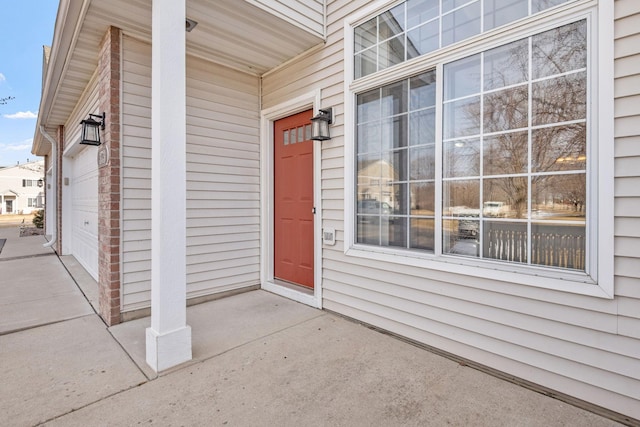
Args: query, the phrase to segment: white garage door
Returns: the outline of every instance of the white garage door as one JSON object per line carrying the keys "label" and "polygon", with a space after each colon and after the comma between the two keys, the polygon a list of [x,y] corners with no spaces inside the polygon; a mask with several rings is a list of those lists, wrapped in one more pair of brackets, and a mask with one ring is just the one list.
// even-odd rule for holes
{"label": "white garage door", "polygon": [[94,278],[98,281],[98,171],[96,157],[96,150],[88,146],[78,153],[71,162],[72,175],[69,184],[71,196],[71,252],[78,261]]}

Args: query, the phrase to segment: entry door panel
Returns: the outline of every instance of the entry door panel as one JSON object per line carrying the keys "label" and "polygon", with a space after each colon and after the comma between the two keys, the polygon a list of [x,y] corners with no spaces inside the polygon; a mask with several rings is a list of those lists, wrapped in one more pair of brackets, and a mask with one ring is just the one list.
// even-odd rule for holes
{"label": "entry door panel", "polygon": [[274,122],[274,167],[275,171],[274,184],[274,278],[312,288],[314,285],[314,225],[313,202],[313,143],[310,139],[312,110],[309,110]]}

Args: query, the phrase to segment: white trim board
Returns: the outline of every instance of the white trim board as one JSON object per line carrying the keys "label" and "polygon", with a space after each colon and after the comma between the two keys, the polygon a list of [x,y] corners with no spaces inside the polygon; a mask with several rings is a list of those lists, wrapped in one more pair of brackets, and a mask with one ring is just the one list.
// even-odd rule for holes
{"label": "white trim board", "polygon": [[321,165],[321,141],[314,141],[313,151],[314,161],[314,204],[317,213],[314,222],[314,292],[312,295],[283,286],[277,284],[274,279],[273,264],[274,255],[273,250],[274,235],[273,224],[273,190],[274,180],[273,173],[274,169],[273,152],[273,125],[274,121],[311,108],[315,113],[320,109],[321,93],[318,89],[261,111],[261,175],[260,179],[261,191],[261,254],[260,273],[262,289],[317,308],[322,308],[322,246]]}

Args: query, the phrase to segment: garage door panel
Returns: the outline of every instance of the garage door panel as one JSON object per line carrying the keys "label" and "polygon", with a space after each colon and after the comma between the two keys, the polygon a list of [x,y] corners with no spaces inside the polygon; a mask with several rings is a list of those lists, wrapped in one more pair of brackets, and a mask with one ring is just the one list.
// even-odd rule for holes
{"label": "garage door panel", "polygon": [[72,174],[69,189],[71,193],[71,252],[78,261],[91,275],[94,279],[98,280],[98,171],[96,157],[96,152],[89,147],[84,149],[74,157],[71,163],[71,170]]}

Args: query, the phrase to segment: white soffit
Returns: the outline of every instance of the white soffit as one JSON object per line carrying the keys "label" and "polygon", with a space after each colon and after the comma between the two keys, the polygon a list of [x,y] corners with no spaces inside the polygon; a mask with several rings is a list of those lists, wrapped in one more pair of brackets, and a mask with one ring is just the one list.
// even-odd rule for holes
{"label": "white soffit", "polygon": [[[243,1],[233,0],[187,0],[187,16],[199,23],[192,32],[187,33],[187,53],[258,76],[322,42],[321,38],[262,9]],[[92,0],[88,8],[72,51],[61,83],[58,87],[54,102],[44,122],[48,124],[64,124],[83,92],[97,66],[99,45],[109,26],[116,26],[131,36],[151,43],[151,0]],[[52,58],[60,62],[64,57]],[[73,31],[67,27],[64,31]]]}

